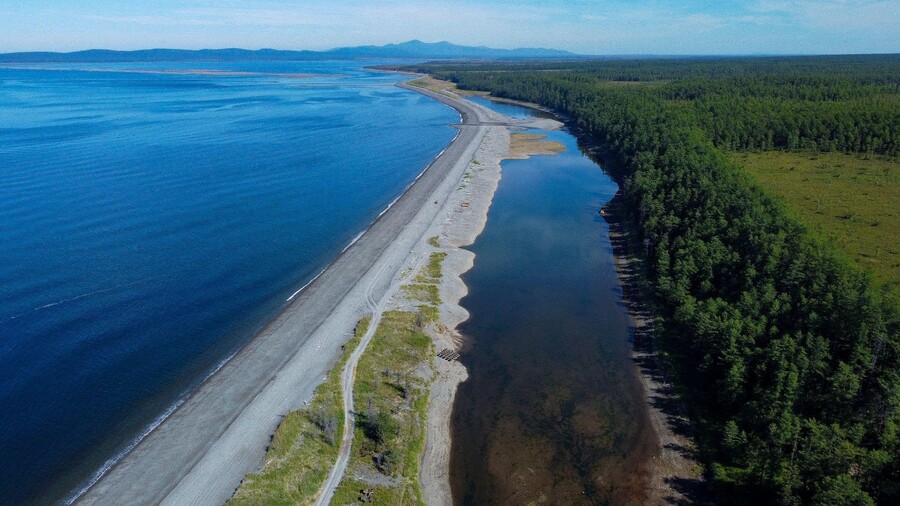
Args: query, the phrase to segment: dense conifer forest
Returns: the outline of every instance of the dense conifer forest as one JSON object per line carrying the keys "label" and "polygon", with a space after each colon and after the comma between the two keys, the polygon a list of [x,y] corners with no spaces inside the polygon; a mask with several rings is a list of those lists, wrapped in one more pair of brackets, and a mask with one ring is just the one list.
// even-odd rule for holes
{"label": "dense conifer forest", "polygon": [[776,150],[840,151],[896,159],[900,145],[900,55],[831,57],[657,60],[431,65],[414,68],[454,82],[464,89],[489,91],[496,96],[538,103],[559,112],[590,143],[601,149],[604,165],[621,183],[627,218],[638,233],[650,285],[662,319],[659,345],[674,365],[697,430],[699,446],[716,494],[723,504],[900,504],[900,463],[897,458],[900,423],[900,312],[896,295],[807,231],[784,207],[759,188],[723,151]]}

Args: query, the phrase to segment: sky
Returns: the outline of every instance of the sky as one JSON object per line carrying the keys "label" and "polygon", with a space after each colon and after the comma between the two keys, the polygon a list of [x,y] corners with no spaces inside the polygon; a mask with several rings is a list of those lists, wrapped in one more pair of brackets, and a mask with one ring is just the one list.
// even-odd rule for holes
{"label": "sky", "polygon": [[233,47],[319,50],[356,45],[396,43],[416,38],[428,42],[446,41],[467,45],[484,45],[497,48],[544,47],[598,55],[646,54],[831,54],[900,52],[900,0],[694,0],[672,1],[636,0],[493,0],[371,0],[1,0],[0,5],[0,52],[33,51],[72,51],[91,48],[123,49],[166,48],[196,49]]}

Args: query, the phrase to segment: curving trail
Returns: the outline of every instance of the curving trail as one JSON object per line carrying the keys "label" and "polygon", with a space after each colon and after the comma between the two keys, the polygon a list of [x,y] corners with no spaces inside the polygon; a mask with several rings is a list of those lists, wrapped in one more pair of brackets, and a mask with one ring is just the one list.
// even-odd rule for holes
{"label": "curving trail", "polygon": [[[349,332],[363,314],[380,307],[396,281],[398,271],[414,253],[428,227],[437,219],[444,203],[458,183],[489,125],[486,114],[470,102],[401,84],[456,109],[462,117],[459,135],[404,193],[371,227],[286,306],[285,310],[185,400],[183,404],[76,500],[84,504],[137,504],[220,505],[228,499],[246,474],[254,471],[263,458],[269,438],[283,415],[306,401],[337,358]],[[352,409],[352,397],[347,404],[347,392],[352,393],[352,372],[344,388],[345,403]],[[339,480],[344,468],[333,470]]]}
{"label": "curving trail", "polygon": [[[358,363],[375,334],[383,313],[386,302],[399,285],[399,280],[395,280],[387,292],[376,305],[370,289],[366,293],[366,300],[372,313],[370,324],[357,347],[353,351],[342,372],[341,379],[342,398],[344,415],[344,427],[338,455],[334,466],[320,489],[314,505],[319,506],[327,506],[331,502],[334,492],[340,483],[349,461],[355,425],[355,410],[353,398],[353,391]],[[417,272],[421,263],[420,256],[411,272]]]}

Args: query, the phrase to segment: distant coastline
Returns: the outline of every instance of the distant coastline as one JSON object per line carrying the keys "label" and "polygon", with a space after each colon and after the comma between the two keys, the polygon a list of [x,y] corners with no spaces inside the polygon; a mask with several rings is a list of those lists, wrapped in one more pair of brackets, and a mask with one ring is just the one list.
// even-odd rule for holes
{"label": "distant coastline", "polygon": [[345,47],[322,51],[265,49],[253,50],[236,48],[191,50],[185,49],[151,49],[126,51],[103,49],[92,49],[70,52],[51,52],[47,51],[0,53],[0,63],[84,63],[161,62],[268,61],[309,61],[369,59],[566,59],[583,57],[567,51],[541,48],[499,49],[458,45],[447,42],[427,43],[417,40],[380,46],[365,46]]}
{"label": "distant coastline", "polygon": [[[143,74],[156,75],[188,75],[218,77],[271,77],[291,79],[302,79],[321,78],[344,77],[344,74],[311,73],[288,73],[266,72],[237,71],[205,69],[149,69],[125,68],[78,67],[78,71],[87,72]],[[0,68],[6,69],[52,71],[68,71],[73,69],[69,67],[63,67],[47,66],[51,63],[42,66],[32,62],[19,64],[0,62]],[[83,62],[89,64],[91,62]]]}

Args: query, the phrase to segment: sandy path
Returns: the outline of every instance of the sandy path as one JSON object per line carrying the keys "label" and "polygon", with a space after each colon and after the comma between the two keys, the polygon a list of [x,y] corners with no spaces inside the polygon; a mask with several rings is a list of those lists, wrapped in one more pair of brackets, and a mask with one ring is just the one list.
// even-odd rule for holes
{"label": "sandy path", "polygon": [[367,292],[373,300],[381,300],[389,290],[401,268],[437,218],[441,205],[458,185],[466,168],[489,127],[479,124],[491,120],[484,111],[471,104],[443,96],[432,97],[457,109],[463,119],[459,135],[390,209],[377,220],[364,235],[291,302],[282,313],[198,389],[175,412],[136,446],[78,500],[85,504],[222,504],[234,491],[243,477],[261,464],[271,434],[284,414],[301,406],[333,366],[358,319],[368,311]]}
{"label": "sandy path", "polygon": [[340,482],[349,461],[354,433],[355,422],[353,395],[356,372],[359,361],[375,334],[382,318],[385,304],[388,298],[396,289],[398,283],[394,281],[385,295],[377,304],[369,290],[366,294],[366,301],[372,315],[368,328],[348,360],[341,374],[341,392],[344,414],[344,426],[338,456],[334,466],[320,489],[319,494],[314,504],[318,506],[327,506]]}

